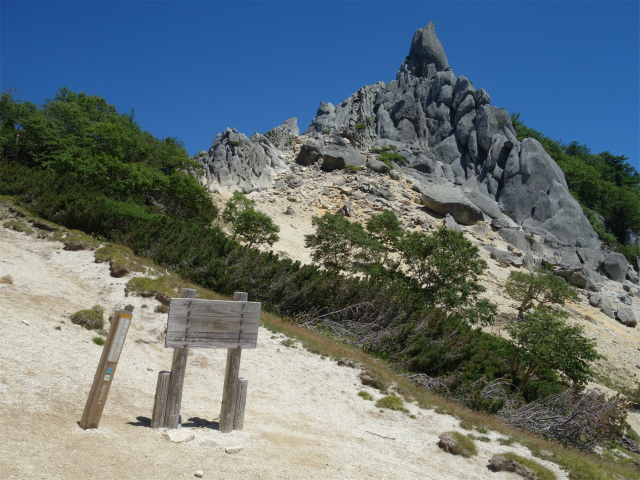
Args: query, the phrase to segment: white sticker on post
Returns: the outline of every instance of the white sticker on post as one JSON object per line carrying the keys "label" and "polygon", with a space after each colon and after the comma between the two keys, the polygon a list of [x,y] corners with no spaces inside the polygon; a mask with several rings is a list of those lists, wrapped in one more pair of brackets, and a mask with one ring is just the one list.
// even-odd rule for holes
{"label": "white sticker on post", "polygon": [[118,362],[131,320],[131,315],[126,313],[121,313],[119,322],[118,326],[109,354],[107,361],[110,362]]}

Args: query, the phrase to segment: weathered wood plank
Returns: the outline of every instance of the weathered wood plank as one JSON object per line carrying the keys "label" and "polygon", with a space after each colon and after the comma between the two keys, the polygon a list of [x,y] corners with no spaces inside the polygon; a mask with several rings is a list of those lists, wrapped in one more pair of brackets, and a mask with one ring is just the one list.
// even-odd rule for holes
{"label": "weathered wood plank", "polygon": [[93,382],[79,425],[82,429],[97,428],[99,424],[116,369],[132,317],[130,312],[123,310],[116,310],[114,314],[108,336],[101,355]]}
{"label": "weathered wood plank", "polygon": [[249,334],[242,334],[239,339],[236,333],[232,337],[226,338],[219,335],[215,336],[210,336],[204,333],[202,337],[193,335],[187,339],[181,334],[167,335],[165,342],[165,347],[170,348],[242,348],[252,349],[257,347],[258,341],[258,335],[254,333]]}
{"label": "weathered wood plank", "polygon": [[[169,429],[173,429],[178,428],[180,417],[180,412],[182,395],[187,362],[188,348],[175,348],[174,351],[167,400],[167,405],[165,415],[164,426]],[[196,295],[196,290],[183,288],[181,293],[183,298],[187,298],[194,299]]]}
{"label": "weathered wood plank", "polygon": [[193,300],[181,298],[172,298],[170,302],[170,313],[177,315],[187,315],[188,312],[190,316],[218,317],[222,318],[227,317],[232,317],[239,318],[241,314],[246,318],[259,317],[261,306],[260,302],[225,301],[213,300],[202,300],[204,299]]}
{"label": "weathered wood plank", "polygon": [[218,318],[208,319],[200,317],[189,317],[188,322],[187,319],[181,319],[178,321],[168,322],[167,331],[172,332],[184,331],[187,326],[190,332],[212,332],[212,331],[224,333],[225,332],[240,332],[257,333],[259,329],[259,322],[257,318],[252,321],[248,321],[244,319],[220,319]]}
{"label": "weathered wood plank", "polygon": [[237,390],[235,407],[233,429],[236,430],[242,430],[243,428],[244,415],[245,411],[247,393],[248,385],[248,380],[243,378],[238,378]]}
{"label": "weathered wood plank", "polygon": [[151,428],[156,429],[164,427],[164,423],[166,411],[166,407],[169,387],[170,376],[171,372],[165,371],[161,371],[158,375],[157,385],[151,423]]}

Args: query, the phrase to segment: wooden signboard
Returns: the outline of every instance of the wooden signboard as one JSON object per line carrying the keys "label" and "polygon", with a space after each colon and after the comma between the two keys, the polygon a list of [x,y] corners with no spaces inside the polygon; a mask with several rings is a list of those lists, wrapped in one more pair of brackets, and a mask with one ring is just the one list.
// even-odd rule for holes
{"label": "wooden signboard", "polygon": [[107,339],[98,366],[83,414],[79,424],[81,428],[86,429],[98,427],[111,385],[112,384],[116,369],[132,317],[130,312],[123,310],[116,310],[111,325]]}
{"label": "wooden signboard", "polygon": [[185,298],[172,298],[170,302],[165,348],[256,348],[260,315],[261,303],[244,301],[226,301],[204,300]]}
{"label": "wooden signboard", "polygon": [[184,288],[182,292],[182,298],[171,298],[165,344],[165,348],[174,348],[171,372],[159,372],[151,425],[156,428],[176,429],[180,424],[180,412],[183,387],[189,348],[227,348],[228,350],[219,426],[219,431],[224,433],[243,428],[244,413],[247,390],[247,380],[238,378],[242,348],[256,348],[261,306],[260,302],[249,302],[247,293],[235,292],[233,301],[200,300],[195,298],[196,290]]}

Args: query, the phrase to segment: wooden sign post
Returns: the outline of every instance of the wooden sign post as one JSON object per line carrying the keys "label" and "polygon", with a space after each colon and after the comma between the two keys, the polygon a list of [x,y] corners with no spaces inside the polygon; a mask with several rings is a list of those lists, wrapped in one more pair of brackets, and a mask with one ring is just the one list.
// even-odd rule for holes
{"label": "wooden sign post", "polygon": [[[155,428],[165,427],[171,429],[178,428],[181,402],[188,348],[227,348],[228,352],[220,420],[220,432],[226,433],[234,429],[234,419],[238,417],[235,428],[242,429],[247,386],[247,380],[238,379],[241,352],[243,348],[256,348],[261,306],[260,302],[247,302],[247,293],[235,292],[233,301],[199,300],[195,299],[195,290],[187,292],[183,289],[182,298],[171,299],[165,343],[165,348],[174,348],[173,364],[167,388],[166,371],[159,374],[151,425]],[[164,410],[164,421],[159,417]],[[166,406],[162,403],[166,397]],[[163,393],[168,387],[168,394]]]}
{"label": "wooden sign post", "polygon": [[84,429],[97,428],[99,424],[116,369],[132,317],[132,313],[125,310],[116,310],[114,314],[108,336],[95,374],[94,379],[79,426]]}

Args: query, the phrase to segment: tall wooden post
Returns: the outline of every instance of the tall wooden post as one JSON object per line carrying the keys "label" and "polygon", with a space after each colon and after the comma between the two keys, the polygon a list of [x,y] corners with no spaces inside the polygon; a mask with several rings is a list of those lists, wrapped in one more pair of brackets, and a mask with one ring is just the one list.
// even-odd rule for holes
{"label": "tall wooden post", "polygon": [[116,310],[113,317],[110,328],[94,378],[92,386],[89,394],[79,426],[84,429],[97,428],[99,424],[116,369],[132,317],[132,313],[125,310]]}
{"label": "tall wooden post", "polygon": [[[174,348],[173,358],[169,383],[169,388],[167,398],[164,425],[167,429],[175,429],[179,426],[181,402],[187,362],[188,348]],[[196,290],[183,288],[181,298],[196,298]]]}
{"label": "tall wooden post", "polygon": [[[240,348],[233,348],[228,350],[222,401],[219,425],[219,431],[222,433],[228,433],[233,430],[235,411],[239,371],[242,349]],[[248,301],[248,294],[243,292],[234,292],[234,301]]]}

